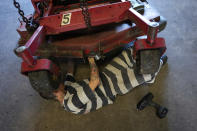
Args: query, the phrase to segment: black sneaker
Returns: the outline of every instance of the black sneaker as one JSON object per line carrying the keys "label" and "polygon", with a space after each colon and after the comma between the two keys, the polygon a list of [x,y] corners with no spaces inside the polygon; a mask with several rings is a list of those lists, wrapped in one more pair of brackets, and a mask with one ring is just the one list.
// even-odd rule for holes
{"label": "black sneaker", "polygon": [[168,59],[167,55],[163,55],[161,58],[162,62],[163,60],[163,65],[165,65],[166,64]]}

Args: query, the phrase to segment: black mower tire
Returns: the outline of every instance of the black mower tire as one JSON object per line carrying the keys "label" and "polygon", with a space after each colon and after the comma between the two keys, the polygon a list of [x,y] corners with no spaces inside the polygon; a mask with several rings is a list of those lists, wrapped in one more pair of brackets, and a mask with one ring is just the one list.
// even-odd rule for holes
{"label": "black mower tire", "polygon": [[41,97],[48,100],[49,99],[53,99],[55,98],[53,94],[53,91],[57,89],[59,85],[59,84],[58,80],[55,80],[54,81],[53,76],[50,72],[46,71],[36,71],[34,72],[29,72],[28,74],[29,80],[31,84],[31,85],[33,88],[34,89],[38,92]]}

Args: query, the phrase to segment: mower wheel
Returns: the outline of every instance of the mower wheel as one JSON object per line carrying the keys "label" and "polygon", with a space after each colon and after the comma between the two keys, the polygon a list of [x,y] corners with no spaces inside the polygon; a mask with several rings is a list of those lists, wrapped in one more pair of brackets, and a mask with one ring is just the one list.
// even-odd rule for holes
{"label": "mower wheel", "polygon": [[54,79],[53,74],[49,73],[51,72],[45,71],[37,71],[33,72],[29,72],[28,75],[30,82],[32,86],[40,95],[42,97],[45,99],[54,99],[53,91],[58,88],[59,84],[57,83],[59,83],[57,79]]}

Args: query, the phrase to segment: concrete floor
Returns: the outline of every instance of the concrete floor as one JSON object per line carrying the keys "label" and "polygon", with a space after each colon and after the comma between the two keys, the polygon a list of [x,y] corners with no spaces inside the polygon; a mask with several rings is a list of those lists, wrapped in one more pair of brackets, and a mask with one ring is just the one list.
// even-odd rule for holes
{"label": "concrete floor", "polygon": [[[27,78],[19,74],[21,60],[14,55],[12,50],[14,48],[19,36],[15,30],[19,24],[17,20],[18,15],[11,1],[1,0],[0,5],[0,32],[1,30],[0,41],[1,46],[0,51],[0,130],[3,131],[59,131],[68,130],[73,131],[77,130],[98,131],[129,131],[133,130],[138,131],[173,131],[177,130],[184,131],[197,131],[197,113],[196,109],[197,105],[197,68],[196,70],[197,62],[197,12],[195,11],[197,7],[197,0],[186,0],[182,1],[178,0],[151,0],[151,2],[168,20],[168,25],[165,31],[159,35],[162,36],[166,39],[168,49],[167,54],[169,57],[168,65],[163,68],[157,78],[156,83],[148,87],[143,86],[124,96],[119,97],[113,105],[110,105],[87,115],[74,115],[63,110],[58,103],[42,100],[31,87]],[[136,104],[144,94],[148,92],[149,90],[155,94],[155,101],[161,103],[169,108],[169,113],[167,118],[161,120],[156,117],[153,108],[148,108],[141,112],[136,112]],[[30,13],[33,11],[29,0],[19,0],[26,13]],[[78,71],[79,74],[85,73],[86,67],[82,66],[82,70]]]}

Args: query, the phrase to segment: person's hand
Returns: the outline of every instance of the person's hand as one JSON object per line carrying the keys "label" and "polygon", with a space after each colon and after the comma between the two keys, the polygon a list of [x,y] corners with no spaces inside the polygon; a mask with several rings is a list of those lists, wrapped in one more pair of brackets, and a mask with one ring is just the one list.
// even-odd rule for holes
{"label": "person's hand", "polygon": [[52,93],[56,96],[56,98],[61,104],[63,104],[64,96],[65,96],[64,85],[62,84],[60,84],[58,89]]}
{"label": "person's hand", "polygon": [[88,57],[88,60],[90,64],[95,63],[94,57]]}

